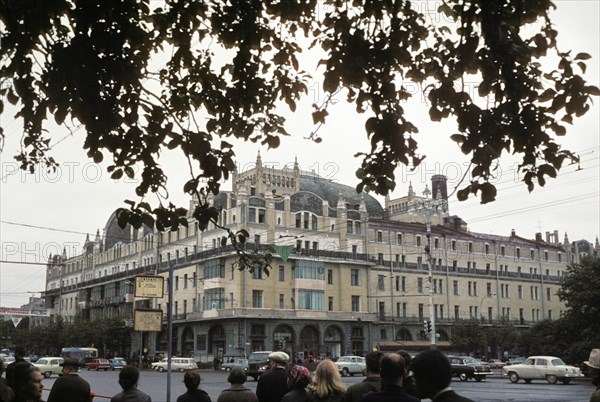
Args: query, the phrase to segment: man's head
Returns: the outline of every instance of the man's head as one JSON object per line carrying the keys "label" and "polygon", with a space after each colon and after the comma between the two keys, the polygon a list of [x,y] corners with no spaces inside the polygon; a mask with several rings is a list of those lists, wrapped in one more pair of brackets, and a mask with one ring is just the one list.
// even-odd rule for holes
{"label": "man's head", "polygon": [[406,374],[406,365],[404,359],[399,354],[395,353],[385,353],[381,359],[380,364],[380,376],[383,382],[387,384],[391,384],[402,385],[402,381]]}
{"label": "man's head", "polygon": [[584,362],[590,369],[590,375],[592,379],[592,383],[597,386],[600,385],[600,349],[593,349],[590,353],[589,360]]}
{"label": "man's head", "polygon": [[419,395],[422,399],[432,397],[450,384],[452,376],[451,367],[450,363],[446,356],[437,350],[428,350],[418,354],[412,361],[411,367],[416,383]]}
{"label": "man's head", "polygon": [[127,365],[120,370],[119,377],[119,383],[124,390],[128,390],[136,387],[139,379],[139,371],[135,366]]}
{"label": "man's head", "polygon": [[43,378],[38,368],[26,362],[17,362],[14,367],[14,385],[13,390],[17,396],[21,399],[29,400],[34,399],[36,400],[41,398],[43,390],[43,384],[42,382]]}
{"label": "man's head", "polygon": [[243,369],[240,367],[234,367],[229,374],[227,380],[230,384],[243,384],[246,382],[247,376]]}
{"label": "man's head", "polygon": [[278,352],[273,352],[268,355],[268,359],[271,366],[272,367],[285,367],[287,364],[289,360],[289,356],[287,353],[280,351],[276,351]]}
{"label": "man's head", "polygon": [[196,371],[187,371],[184,376],[184,380],[183,381],[185,385],[188,390],[192,390],[197,389],[200,383],[201,379],[200,374]]}
{"label": "man's head", "polygon": [[78,371],[81,366],[81,365],[77,359],[69,358],[67,358],[59,365],[63,367],[62,369],[62,373],[66,375],[67,374],[74,373],[78,372]]}
{"label": "man's head", "polygon": [[27,354],[27,353],[24,347],[20,346],[18,346],[15,348],[14,355],[15,359],[23,359]]}
{"label": "man's head", "polygon": [[366,354],[365,357],[367,375],[372,374],[380,374],[380,361],[383,355],[383,353],[379,351],[373,351]]}

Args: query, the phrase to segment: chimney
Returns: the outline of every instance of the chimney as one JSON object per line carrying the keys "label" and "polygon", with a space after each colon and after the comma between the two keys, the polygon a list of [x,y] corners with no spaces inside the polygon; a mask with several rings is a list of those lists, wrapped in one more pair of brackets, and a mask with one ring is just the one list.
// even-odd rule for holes
{"label": "chimney", "polygon": [[542,242],[543,240],[542,234],[541,232],[537,232],[535,235],[535,241],[538,242]]}

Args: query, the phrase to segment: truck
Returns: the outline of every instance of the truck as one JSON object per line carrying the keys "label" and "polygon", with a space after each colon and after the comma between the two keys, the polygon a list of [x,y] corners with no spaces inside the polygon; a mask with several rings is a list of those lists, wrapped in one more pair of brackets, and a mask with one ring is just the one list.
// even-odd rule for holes
{"label": "truck", "polygon": [[269,369],[268,356],[273,351],[256,351],[251,353],[248,359],[248,365],[247,376],[253,378],[256,382],[261,375],[265,373]]}

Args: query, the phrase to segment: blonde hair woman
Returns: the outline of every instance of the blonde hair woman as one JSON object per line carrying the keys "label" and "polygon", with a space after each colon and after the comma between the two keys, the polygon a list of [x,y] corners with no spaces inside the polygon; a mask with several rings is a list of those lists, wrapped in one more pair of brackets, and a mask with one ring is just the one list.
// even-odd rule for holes
{"label": "blonde hair woman", "polygon": [[315,371],[312,383],[308,386],[309,394],[308,392],[307,402],[339,402],[343,401],[345,392],[345,387],[341,379],[337,366],[330,359],[325,359],[319,363]]}

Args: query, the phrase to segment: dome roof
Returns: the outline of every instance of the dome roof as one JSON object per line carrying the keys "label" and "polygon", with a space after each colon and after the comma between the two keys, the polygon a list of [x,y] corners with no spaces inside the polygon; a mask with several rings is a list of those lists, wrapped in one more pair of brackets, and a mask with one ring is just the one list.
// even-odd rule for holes
{"label": "dome roof", "polygon": [[335,208],[337,204],[340,194],[348,204],[357,209],[361,201],[361,197],[364,196],[365,205],[369,214],[382,214],[383,208],[377,199],[366,193],[357,193],[355,188],[350,186],[334,182],[316,176],[300,175],[300,190],[311,192],[315,194],[323,199],[328,201],[330,207]]}

